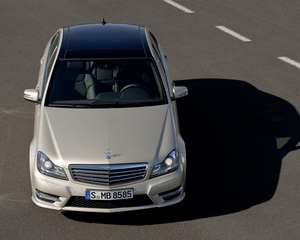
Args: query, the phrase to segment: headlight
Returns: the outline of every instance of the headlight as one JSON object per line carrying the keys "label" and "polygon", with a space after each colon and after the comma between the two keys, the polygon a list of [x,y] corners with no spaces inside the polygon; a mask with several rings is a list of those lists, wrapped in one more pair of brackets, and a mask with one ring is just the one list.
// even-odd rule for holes
{"label": "headlight", "polygon": [[153,178],[158,176],[163,175],[176,170],[178,168],[179,164],[179,155],[177,150],[173,150],[166,158],[164,161],[154,166],[150,178]]}
{"label": "headlight", "polygon": [[42,152],[38,152],[37,157],[37,167],[39,171],[43,174],[53,177],[61,179],[66,180],[68,179],[63,168],[56,165],[44,154]]}

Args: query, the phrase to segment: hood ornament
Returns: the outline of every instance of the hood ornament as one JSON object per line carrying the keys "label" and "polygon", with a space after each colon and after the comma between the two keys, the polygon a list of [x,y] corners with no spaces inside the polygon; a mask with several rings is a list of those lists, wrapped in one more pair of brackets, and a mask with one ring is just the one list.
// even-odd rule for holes
{"label": "hood ornament", "polygon": [[112,154],[112,150],[110,149],[106,149],[105,154],[106,154],[106,158],[109,159],[121,156],[121,154]]}

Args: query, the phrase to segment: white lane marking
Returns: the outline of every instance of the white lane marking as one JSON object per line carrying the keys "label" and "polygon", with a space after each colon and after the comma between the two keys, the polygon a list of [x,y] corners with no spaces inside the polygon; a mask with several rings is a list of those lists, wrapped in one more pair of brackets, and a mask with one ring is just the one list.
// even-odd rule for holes
{"label": "white lane marking", "polygon": [[215,27],[222,31],[242,41],[246,42],[250,42],[251,40],[231,30],[226,27],[222,26],[217,26]]}
{"label": "white lane marking", "polygon": [[287,57],[279,57],[277,58],[287,63],[300,69],[300,63],[293,60]]}
{"label": "white lane marking", "polygon": [[182,11],[186,12],[187,13],[193,13],[195,12],[191,10],[171,0],[165,0],[163,1],[181,10]]}

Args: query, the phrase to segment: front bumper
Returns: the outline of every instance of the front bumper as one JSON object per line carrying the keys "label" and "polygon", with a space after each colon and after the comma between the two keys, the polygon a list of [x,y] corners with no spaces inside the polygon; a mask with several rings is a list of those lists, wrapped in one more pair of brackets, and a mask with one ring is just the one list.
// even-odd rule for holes
{"label": "front bumper", "polygon": [[[82,183],[74,181],[68,173],[68,181],[54,178],[43,175],[35,168],[32,172],[32,199],[35,204],[41,207],[58,210],[67,211],[100,212],[117,212],[137,210],[159,207],[164,207],[178,203],[184,199],[185,195],[184,191],[185,179],[185,164],[180,164],[179,168],[174,172],[155,178],[149,179],[149,172],[144,180],[136,182],[119,185],[109,186],[104,186]],[[130,188],[134,190],[134,195],[133,199],[123,200],[113,200],[109,201],[99,200],[93,201],[85,199],[85,194],[87,189],[102,190],[117,190],[128,189]]]}

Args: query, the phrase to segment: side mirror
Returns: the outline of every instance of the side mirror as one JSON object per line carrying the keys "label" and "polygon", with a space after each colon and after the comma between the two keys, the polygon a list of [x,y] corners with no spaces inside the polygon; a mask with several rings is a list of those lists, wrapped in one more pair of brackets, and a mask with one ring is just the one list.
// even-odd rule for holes
{"label": "side mirror", "polygon": [[187,87],[181,86],[174,86],[173,89],[174,97],[175,99],[183,97],[188,95],[188,91]]}
{"label": "side mirror", "polygon": [[23,95],[24,99],[25,99],[32,102],[38,102],[39,98],[39,91],[36,89],[26,89],[24,92],[24,97]]}

